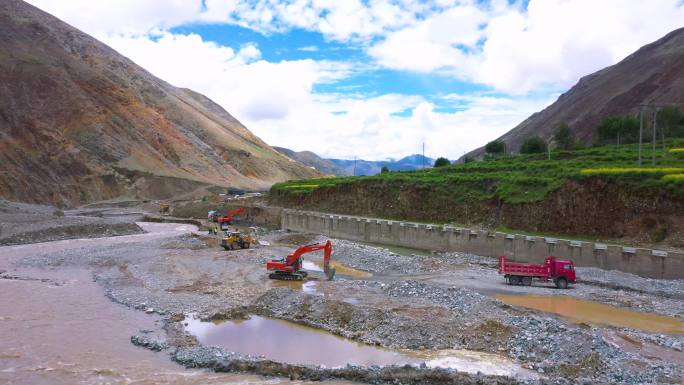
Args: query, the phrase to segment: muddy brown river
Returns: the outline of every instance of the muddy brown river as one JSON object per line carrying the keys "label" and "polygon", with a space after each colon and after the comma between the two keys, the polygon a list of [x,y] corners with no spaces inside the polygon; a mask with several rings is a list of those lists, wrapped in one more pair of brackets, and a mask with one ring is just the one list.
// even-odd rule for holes
{"label": "muddy brown river", "polygon": [[394,350],[368,345],[337,336],[324,331],[281,320],[255,316],[245,320],[218,322],[203,321],[190,314],[184,321],[185,330],[196,337],[201,344],[207,346],[218,346],[241,354],[267,358],[275,361],[296,364],[318,365],[330,368],[343,367],[348,364],[357,366],[418,365],[423,364],[429,367],[435,367],[456,369],[463,372],[513,376],[520,379],[537,379],[536,373],[525,369],[507,358],[494,354],[462,350],[424,351]]}
{"label": "muddy brown river", "polygon": [[[0,247],[0,270],[6,270],[11,279],[0,279],[0,384],[15,385],[64,384],[140,384],[144,385],[171,384],[306,384],[282,379],[185,369],[171,361],[167,353],[157,353],[132,345],[129,338],[142,329],[156,329],[160,320],[158,316],[132,310],[109,301],[104,295],[103,289],[92,280],[91,272],[84,269],[13,269],[12,262],[39,252],[144,240],[174,236],[195,230],[192,226],[172,224],[153,224],[141,223],[142,227],[150,233],[108,238],[60,241],[29,245]],[[346,384],[340,381],[333,384]]]}
{"label": "muddy brown river", "polygon": [[507,304],[520,306],[543,311],[560,315],[576,323],[581,322],[598,325],[604,325],[629,328],[657,333],[684,334],[684,322],[672,317],[649,313],[638,312],[606,305],[590,301],[578,299],[568,296],[514,295],[497,295],[496,297]]}

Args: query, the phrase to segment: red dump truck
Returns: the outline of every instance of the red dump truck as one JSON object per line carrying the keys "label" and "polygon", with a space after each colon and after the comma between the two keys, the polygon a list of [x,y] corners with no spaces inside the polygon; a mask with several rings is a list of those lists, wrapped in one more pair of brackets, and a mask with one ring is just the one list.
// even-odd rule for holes
{"label": "red dump truck", "polygon": [[557,288],[566,289],[569,283],[576,283],[576,278],[575,269],[571,260],[563,260],[557,259],[553,256],[546,256],[544,264],[538,264],[524,263],[508,261],[505,256],[499,256],[499,273],[504,275],[504,277],[510,285],[523,285],[528,286],[532,284],[532,280],[535,279],[542,281],[547,281],[552,280]]}

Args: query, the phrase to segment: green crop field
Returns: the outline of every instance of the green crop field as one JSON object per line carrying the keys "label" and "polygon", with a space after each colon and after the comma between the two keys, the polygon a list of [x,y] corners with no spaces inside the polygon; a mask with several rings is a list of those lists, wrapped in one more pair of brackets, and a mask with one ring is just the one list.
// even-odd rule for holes
{"label": "green crop field", "polygon": [[642,149],[642,165],[638,167],[638,145],[593,147],[572,151],[552,151],[551,160],[546,159],[548,154],[518,155],[416,171],[386,173],[374,176],[355,177],[322,178],[303,180],[294,180],[276,184],[270,189],[273,195],[306,195],[321,189],[329,189],[348,184],[383,183],[397,188],[414,187],[434,189],[450,196],[456,201],[464,202],[488,199],[499,199],[506,203],[537,202],[570,180],[582,181],[592,178],[599,178],[610,183],[615,183],[630,189],[649,188],[663,188],[672,191],[675,195],[684,197],[684,157],[681,152],[666,149],[683,147],[682,140],[667,142],[665,150],[659,143],[656,153],[656,165],[651,167],[651,145],[646,143]]}

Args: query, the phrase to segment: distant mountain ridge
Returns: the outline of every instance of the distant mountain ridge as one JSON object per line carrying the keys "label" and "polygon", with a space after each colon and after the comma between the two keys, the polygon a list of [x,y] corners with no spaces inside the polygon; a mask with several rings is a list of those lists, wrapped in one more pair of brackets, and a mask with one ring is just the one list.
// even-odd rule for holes
{"label": "distant mountain ridge", "polygon": [[191,191],[215,186],[259,190],[286,179],[314,177],[321,174],[297,162],[293,162],[270,147],[221,107],[206,97],[191,90],[176,88],[156,77],[104,44],[48,14],[20,0],[3,0],[0,4],[0,170],[0,197],[17,201],[73,205],[125,195],[151,199],[162,199]]}
{"label": "distant mountain ridge", "polygon": [[421,154],[413,154],[397,160],[375,161],[340,159],[327,159],[339,167],[343,168],[347,173],[347,175],[375,175],[381,172],[382,167],[387,166],[390,171],[410,171],[434,166],[434,159],[427,157],[423,158]]}
{"label": "distant mountain ridge", "polygon": [[435,160],[426,156],[423,162],[423,156],[419,154],[412,155],[396,160],[371,161],[359,159],[355,160],[345,159],[323,158],[310,151],[304,151],[298,152],[282,147],[273,147],[278,151],[294,160],[298,161],[323,173],[336,176],[369,175],[375,175],[381,172],[382,167],[386,166],[392,171],[407,171],[416,170],[426,167],[432,167]]}
{"label": "distant mountain ridge", "polygon": [[312,167],[321,172],[328,175],[342,176],[347,175],[343,169],[339,167],[334,163],[327,159],[322,158],[310,151],[302,151],[298,152],[282,147],[273,146],[274,149],[284,155],[307,166]]}
{"label": "distant mountain ridge", "polygon": [[[684,28],[680,28],[652,43],[644,46],[618,63],[581,78],[577,84],[560,96],[558,100],[543,110],[532,115],[517,126],[499,138],[506,143],[509,151],[517,152],[525,139],[534,135],[538,135],[547,140],[553,137],[558,127],[563,123],[568,124],[576,138],[588,144],[592,141],[593,129],[606,117],[632,114],[637,115],[642,104],[651,104],[672,105],[684,110]],[[467,157],[476,158],[484,155],[484,146],[466,154]]]}

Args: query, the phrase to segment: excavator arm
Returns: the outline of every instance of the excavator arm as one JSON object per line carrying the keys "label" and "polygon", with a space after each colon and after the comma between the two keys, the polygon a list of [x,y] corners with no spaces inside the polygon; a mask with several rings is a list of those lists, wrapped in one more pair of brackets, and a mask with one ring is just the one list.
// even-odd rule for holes
{"label": "excavator arm", "polygon": [[[323,250],[324,252],[324,273],[329,280],[333,279],[335,273],[335,269],[330,267],[330,259],[332,252],[332,245],[330,239],[324,244],[310,245],[302,246],[300,247],[290,254],[283,260],[272,260],[267,263],[267,270],[274,270],[281,273],[280,277],[284,277],[282,273],[296,274],[301,267],[301,258],[303,254]],[[269,277],[273,278],[276,276],[272,275]]]}
{"label": "excavator arm", "polygon": [[219,217],[217,222],[222,223],[226,223],[230,224],[230,222],[234,216],[244,214],[247,212],[247,208],[242,207],[232,210],[225,215],[227,216]]}

